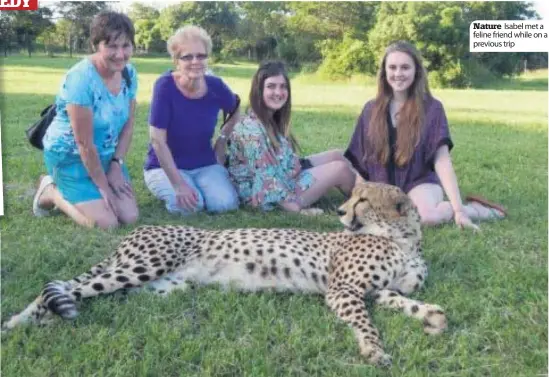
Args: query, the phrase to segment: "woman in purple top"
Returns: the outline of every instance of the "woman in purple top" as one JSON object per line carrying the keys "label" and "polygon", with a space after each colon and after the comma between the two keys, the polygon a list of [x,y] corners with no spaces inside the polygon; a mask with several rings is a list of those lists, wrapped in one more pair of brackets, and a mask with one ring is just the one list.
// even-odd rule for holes
{"label": "woman in purple top", "polygon": [[232,112],[237,105],[236,95],[218,77],[205,75],[208,55],[211,51],[212,42],[205,30],[195,26],[185,26],[177,31],[168,41],[168,49],[177,69],[166,72],[155,82],[149,117],[150,131],[150,144],[144,170],[144,177],[146,185],[153,195],[165,202],[168,212],[187,214],[205,209],[211,212],[221,212],[238,208],[239,203],[237,194],[229,179],[226,169],[219,163],[224,161],[226,142],[227,138],[239,117],[237,110],[224,128],[216,143],[212,147],[212,139],[219,111]]}
{"label": "woman in purple top", "polygon": [[[468,202],[463,205],[449,152],[453,146],[444,109],[441,103],[430,95],[426,74],[419,52],[408,42],[396,42],[388,47],[382,60],[378,75],[378,93],[376,98],[366,103],[360,116],[350,143],[345,155],[351,162],[359,175],[358,179],[394,184],[406,192],[418,208],[423,223],[433,225],[449,221],[453,218],[458,227],[479,228],[470,219],[504,218],[506,209],[479,196],[467,197]],[[443,189],[448,199],[444,200]]]}

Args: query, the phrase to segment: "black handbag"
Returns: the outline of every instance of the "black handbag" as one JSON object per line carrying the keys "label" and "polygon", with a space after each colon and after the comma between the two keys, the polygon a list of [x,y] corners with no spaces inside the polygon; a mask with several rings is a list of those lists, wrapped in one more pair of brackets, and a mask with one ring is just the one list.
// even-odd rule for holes
{"label": "black handbag", "polygon": [[[38,149],[43,150],[43,145],[42,140],[47,130],[57,113],[55,103],[49,105],[40,112],[40,119],[29,127],[25,132],[26,136],[29,141],[31,145]],[[131,79],[129,75],[128,69],[125,67],[122,72],[122,75],[128,87],[132,86],[131,85]]]}
{"label": "black handbag", "polygon": [[32,125],[25,131],[27,138],[32,146],[41,150],[43,149],[43,145],[42,140],[44,136],[47,129],[53,120],[56,114],[56,104],[51,104],[42,110],[40,114],[40,119]]}

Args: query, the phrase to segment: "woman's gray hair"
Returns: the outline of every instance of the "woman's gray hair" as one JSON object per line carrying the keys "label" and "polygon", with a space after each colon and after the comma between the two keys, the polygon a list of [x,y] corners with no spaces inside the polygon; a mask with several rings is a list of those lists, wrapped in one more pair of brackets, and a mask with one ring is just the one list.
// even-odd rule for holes
{"label": "woman's gray hair", "polygon": [[202,28],[198,26],[191,25],[187,25],[180,28],[168,39],[167,44],[167,48],[168,52],[173,59],[177,59],[179,55],[181,49],[184,44],[190,41],[198,41],[202,42],[206,50],[206,54],[210,54],[212,49],[212,42],[211,38],[207,32]]}

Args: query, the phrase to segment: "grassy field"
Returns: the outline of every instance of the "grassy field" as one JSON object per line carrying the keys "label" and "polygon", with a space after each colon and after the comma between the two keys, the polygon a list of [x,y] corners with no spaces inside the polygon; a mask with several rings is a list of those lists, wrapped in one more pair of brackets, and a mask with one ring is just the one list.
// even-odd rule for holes
{"label": "grassy field", "polygon": [[[433,94],[445,104],[455,146],[452,154],[462,193],[478,193],[505,204],[511,213],[505,221],[481,224],[483,232],[476,234],[448,225],[425,230],[425,256],[431,271],[425,289],[413,297],[444,306],[449,320],[449,331],[438,337],[424,336],[421,324],[403,315],[375,308],[372,313],[388,352],[393,355],[393,367],[382,371],[363,363],[351,331],[326,308],[321,297],[271,293],[243,294],[235,292],[224,293],[212,287],[163,299],[146,293],[126,297],[110,296],[83,303],[80,316],[74,323],[60,322],[46,328],[26,327],[2,336],[2,377],[82,376],[408,376],[538,376],[547,374],[547,153],[547,71],[519,79],[504,82],[495,90],[435,90]],[[1,286],[3,319],[22,309],[35,298],[44,282],[54,279],[69,279],[105,257],[133,226],[111,232],[81,229],[62,216],[40,219],[32,217],[31,204],[37,178],[44,170],[41,154],[27,143],[23,130],[37,118],[39,110],[52,101],[63,74],[77,59],[9,57],[2,62],[2,151],[4,172],[5,216],[0,221],[2,231]],[[146,192],[141,171],[147,144],[147,116],[153,82],[171,63],[166,59],[133,59],[139,72],[138,111],[133,144],[128,160],[141,212],[140,224],[187,224],[213,229],[241,227],[291,227],[321,231],[341,229],[333,210],[314,219],[276,211],[266,215],[249,209],[213,216],[205,214],[184,218],[168,215],[161,204]],[[293,126],[305,154],[336,148],[345,148],[364,102],[371,97],[376,89],[361,82],[331,83],[315,81],[314,77],[293,76]],[[219,65],[214,68],[246,102],[254,65]],[[332,210],[343,198],[334,192],[320,205]]]}

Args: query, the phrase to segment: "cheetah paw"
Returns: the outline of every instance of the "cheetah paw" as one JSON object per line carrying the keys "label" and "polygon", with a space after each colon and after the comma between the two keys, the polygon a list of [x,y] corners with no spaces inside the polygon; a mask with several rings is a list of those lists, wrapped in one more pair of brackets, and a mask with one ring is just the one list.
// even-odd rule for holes
{"label": "cheetah paw", "polygon": [[322,209],[318,208],[304,208],[306,209],[301,209],[299,213],[303,215],[310,216],[314,216],[321,215],[325,212]]}
{"label": "cheetah paw", "polygon": [[424,332],[430,335],[437,335],[443,332],[447,327],[447,320],[443,310],[438,305],[434,305],[427,313],[423,322],[424,326]]}
{"label": "cheetah paw", "polygon": [[376,347],[361,353],[366,357],[366,358],[370,364],[385,368],[392,366],[392,357],[384,352],[381,348]]}

